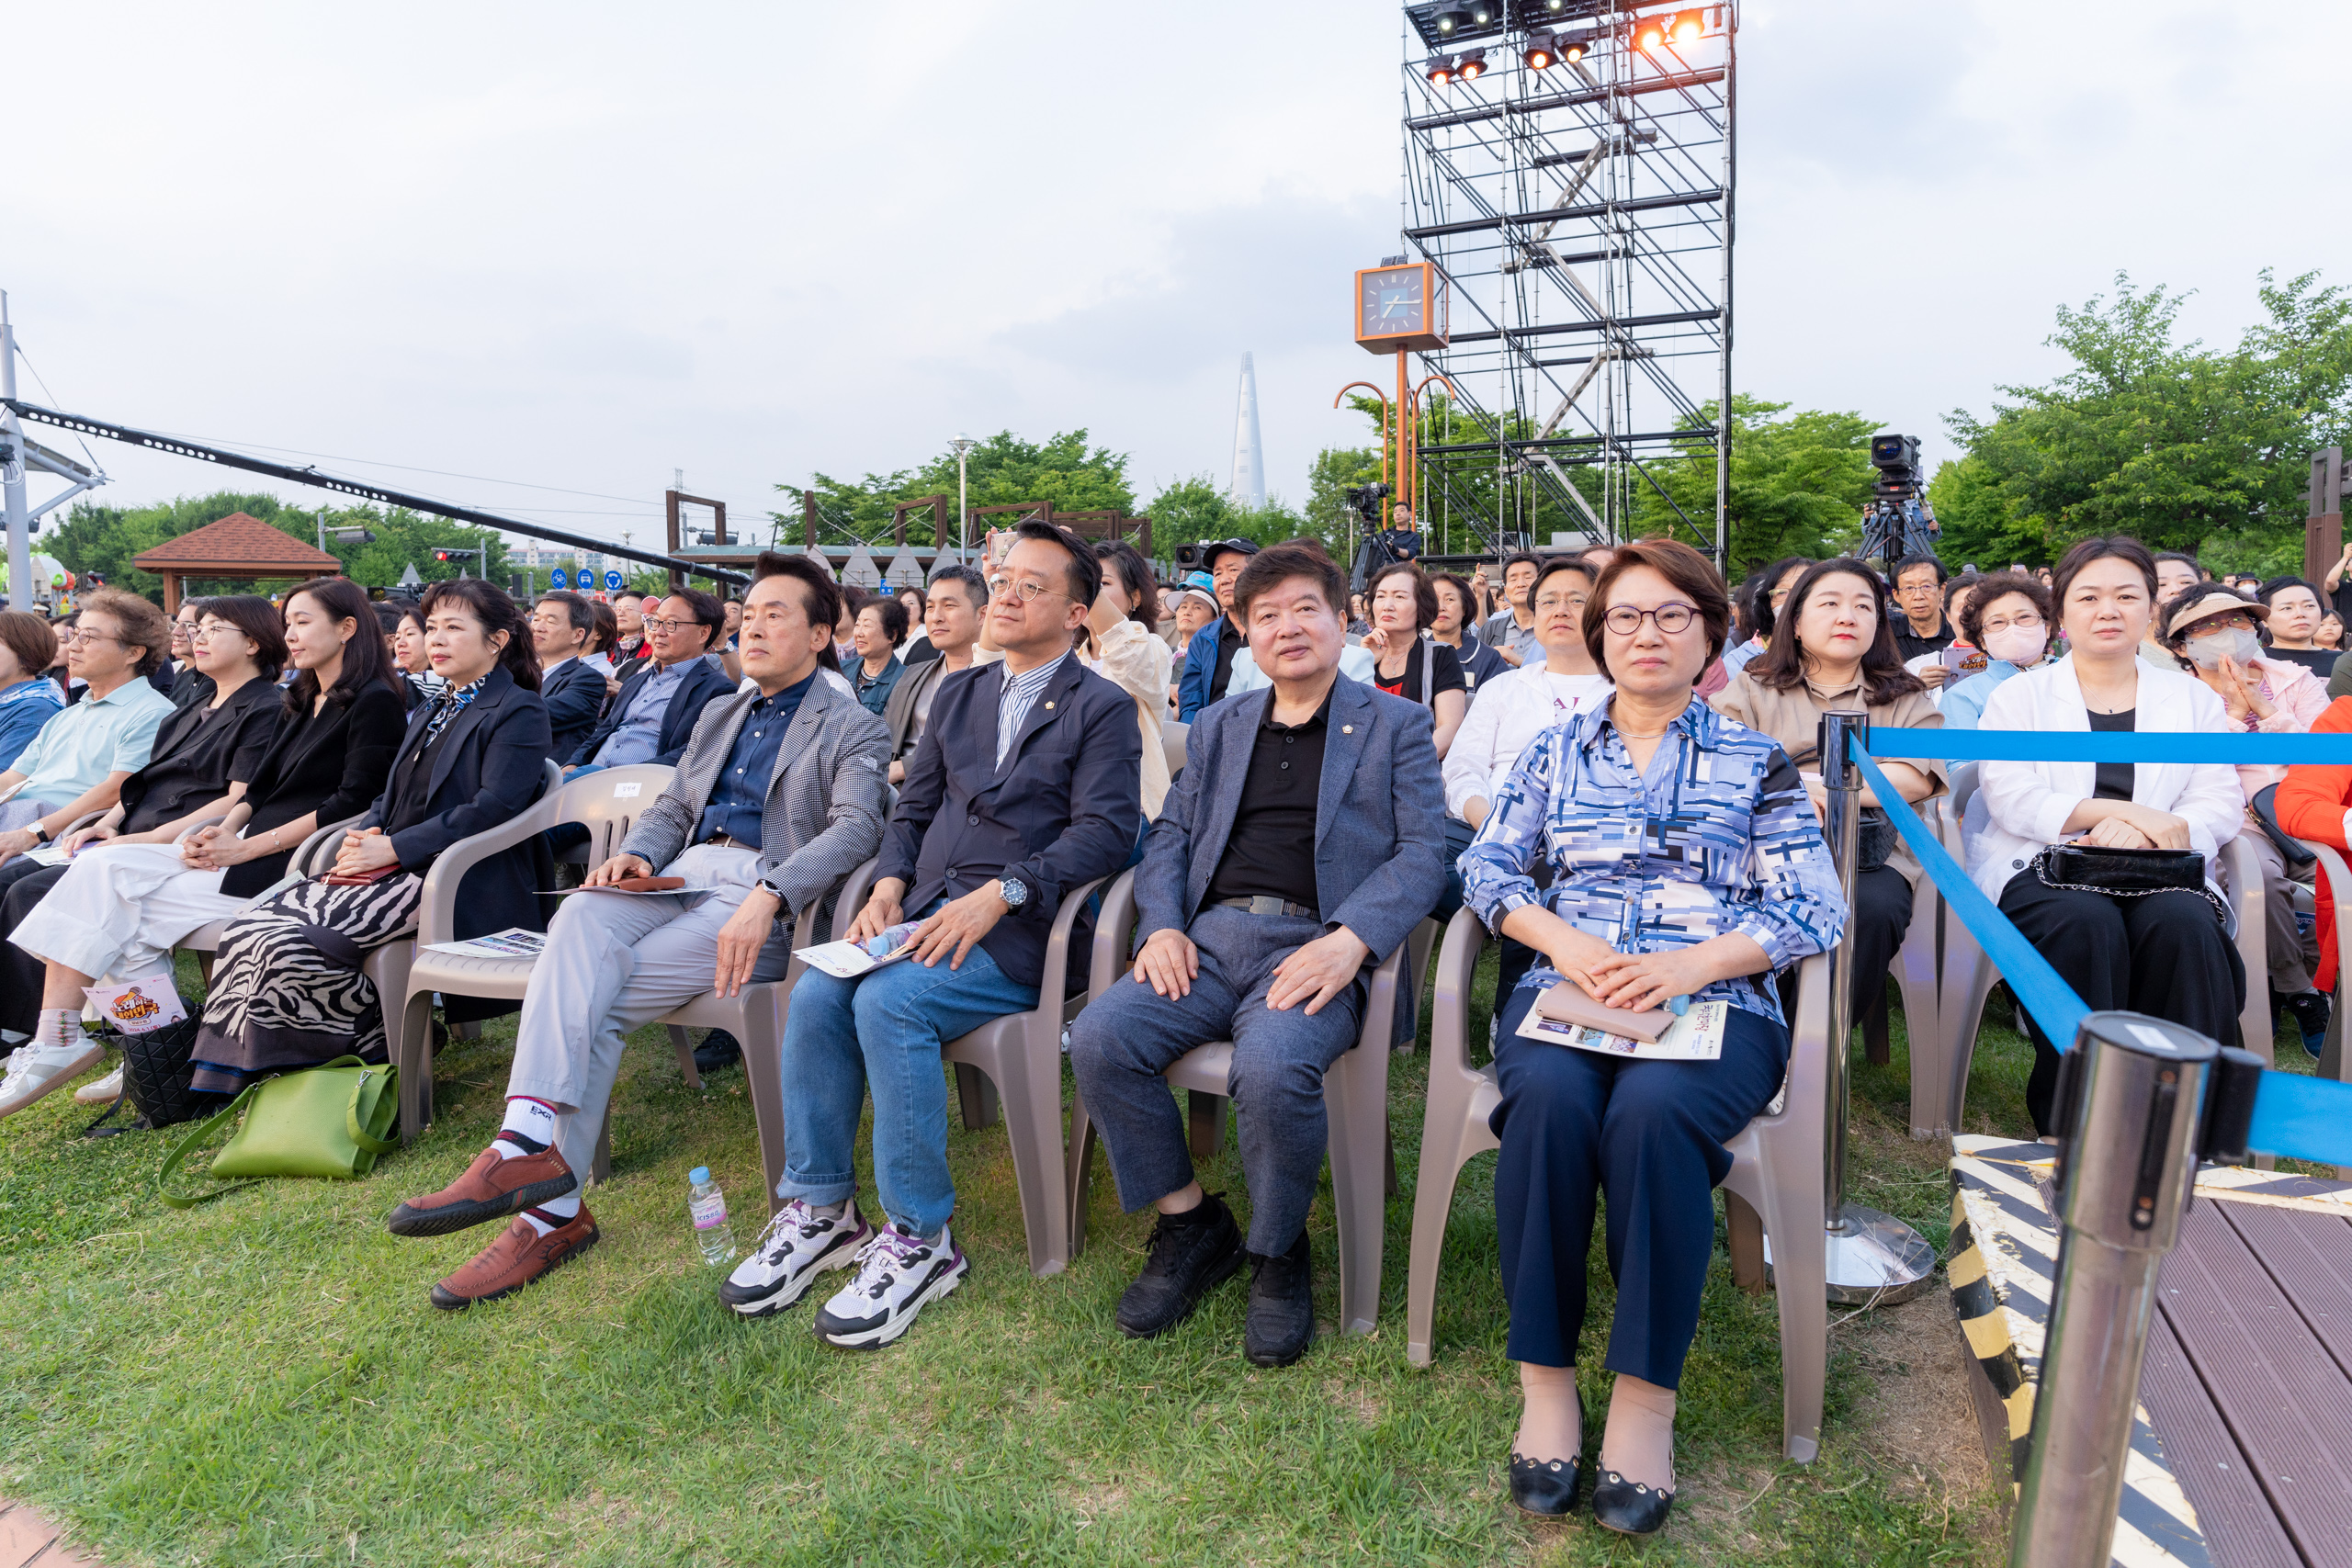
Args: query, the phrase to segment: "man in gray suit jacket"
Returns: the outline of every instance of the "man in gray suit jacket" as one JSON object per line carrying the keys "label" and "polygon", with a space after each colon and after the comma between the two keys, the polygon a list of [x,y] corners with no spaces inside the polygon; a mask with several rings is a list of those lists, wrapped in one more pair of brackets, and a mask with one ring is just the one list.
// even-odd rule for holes
{"label": "man in gray suit jacket", "polygon": [[[1279,545],[1258,553],[1241,573],[1233,594],[1254,659],[1274,685],[1202,708],[1188,739],[1186,763],[1148,837],[1136,885],[1141,943],[1131,980],[1115,983],[1072,1024],[1070,1055],[1080,1087],[1110,1155],[1123,1207],[1159,1209],[1144,1270],[1121,1299],[1116,1320],[1128,1336],[1149,1338],[1181,1325],[1206,1292],[1238,1269],[1246,1247],[1230,1209],[1195,1181],[1182,1122],[1161,1076],[1185,1051],[1216,1039],[1233,1041],[1230,1094],[1240,1114],[1240,1147],[1252,1210],[1246,1250],[1254,1269],[1243,1347],[1255,1365],[1286,1365],[1303,1354],[1314,1333],[1306,1221],[1327,1144],[1322,1074],[1359,1036],[1370,971],[1403,942],[1444,891],[1442,791],[1429,711],[1339,674],[1346,622],[1346,581],[1329,558],[1310,546]],[[1396,1038],[1410,1038],[1411,1012],[1400,1004]]]}
{"label": "man in gray suit jacket", "polygon": [[635,897],[583,891],[569,897],[552,923],[523,1010],[501,1134],[448,1189],[402,1203],[389,1221],[396,1235],[434,1235],[513,1214],[499,1239],[433,1290],[435,1305],[455,1309],[512,1292],[593,1244],[598,1235],[578,1196],[578,1174],[590,1165],[628,1032],[711,990],[732,997],[747,983],[780,980],[788,969],[794,921],[813,908],[824,915],[845,877],[879,848],[886,812],[887,728],[820,668],[831,661],[840,592],[818,566],[798,556],[763,555],[745,610],[740,654],[755,686],[713,702],[702,715],[668,787],[638,818],[615,856],[588,874],[586,890],[658,874],[683,877],[698,897]]}

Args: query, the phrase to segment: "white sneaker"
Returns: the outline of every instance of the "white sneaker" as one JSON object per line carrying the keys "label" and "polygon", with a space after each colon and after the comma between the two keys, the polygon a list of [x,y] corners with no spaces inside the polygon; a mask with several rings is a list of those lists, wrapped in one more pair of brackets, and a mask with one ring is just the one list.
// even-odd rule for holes
{"label": "white sneaker", "polygon": [[850,1200],[840,1218],[825,1216],[797,1198],[777,1212],[745,1258],[718,1288],[722,1303],[748,1318],[769,1315],[794,1305],[822,1273],[851,1266],[874,1233]]}
{"label": "white sneaker", "polygon": [[821,1308],[813,1324],[818,1336],[831,1345],[847,1348],[873,1348],[892,1342],[907,1331],[924,1304],[955,1290],[969,1271],[969,1264],[945,1226],[936,1247],[902,1229],[894,1221],[878,1230],[858,1256],[855,1278]]}
{"label": "white sneaker", "polygon": [[76,1089],[74,1097],[78,1103],[91,1105],[110,1104],[121,1097],[123,1090],[123,1068],[119,1065],[112,1072]]}
{"label": "white sneaker", "polygon": [[4,1118],[37,1101],[97,1063],[104,1056],[104,1047],[98,1042],[85,1037],[65,1045],[26,1044],[18,1047],[7,1060],[6,1081],[0,1081],[0,1118]]}

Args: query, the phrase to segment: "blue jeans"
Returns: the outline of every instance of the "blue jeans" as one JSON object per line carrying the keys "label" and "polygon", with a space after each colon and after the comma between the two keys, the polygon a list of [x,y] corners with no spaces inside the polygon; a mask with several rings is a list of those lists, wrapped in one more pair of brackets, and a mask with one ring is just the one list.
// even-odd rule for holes
{"label": "blue jeans", "polygon": [[1035,1008],[1039,990],[1008,978],[984,949],[976,945],[956,970],[944,957],[933,968],[909,958],[851,980],[808,969],[793,989],[780,1053],[788,1155],[776,1195],[821,1206],[842,1202],[854,1193],[854,1145],[868,1086],[874,1099],[874,1168],[881,1209],[906,1230],[924,1237],[936,1235],[955,1211],[955,1192],[946,1153],[948,1095],[941,1058],[941,1046],[994,1019]]}

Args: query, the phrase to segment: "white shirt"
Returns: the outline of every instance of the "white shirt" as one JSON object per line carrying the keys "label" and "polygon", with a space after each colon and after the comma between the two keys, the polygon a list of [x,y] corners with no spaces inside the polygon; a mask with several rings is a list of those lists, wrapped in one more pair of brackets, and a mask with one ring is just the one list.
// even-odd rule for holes
{"label": "white shirt", "polygon": [[[1226,695],[1229,696],[1249,691],[1272,686],[1272,680],[1258,670],[1251,651],[1245,643],[1234,655]],[[1376,657],[1358,644],[1342,647],[1339,666],[1340,673],[1366,684],[1375,683]]]}
{"label": "white shirt", "polygon": [[1582,710],[1599,705],[1614,688],[1604,674],[1555,674],[1537,661],[1510,671],[1483,684],[1466,714],[1442,764],[1447,815],[1463,819],[1468,800],[1480,797],[1491,801],[1525,748],[1545,730],[1569,720]]}

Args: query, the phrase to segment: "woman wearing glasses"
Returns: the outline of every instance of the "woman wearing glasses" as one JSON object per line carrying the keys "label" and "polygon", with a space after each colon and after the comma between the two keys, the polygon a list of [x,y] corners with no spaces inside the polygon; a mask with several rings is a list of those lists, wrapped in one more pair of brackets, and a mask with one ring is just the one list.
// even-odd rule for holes
{"label": "woman wearing glasses", "polygon": [[1994,691],[2017,674],[2039,667],[2048,655],[2055,604],[2050,591],[2035,575],[2005,571],[1980,578],[1960,611],[1957,623],[1963,641],[1985,653],[1987,668],[1950,686],[1939,705],[1944,727],[1965,730],[1979,728],[1983,708]]}
{"label": "woman wearing glasses", "polygon": [[[1922,682],[1905,669],[1884,611],[1882,581],[1864,562],[1844,558],[1817,563],[1800,576],[1778,614],[1770,646],[1711,700],[1717,712],[1776,740],[1798,769],[1818,813],[1826,804],[1817,748],[1821,716],[1829,711],[1865,712],[1873,726],[1933,728],[1943,723]],[[1874,1008],[1911,919],[1922,867],[1884,820],[1874,795],[1866,787],[1859,797],[1866,815],[1853,902],[1852,1017],[1860,1021]],[[1879,764],[1904,800],[1916,806],[1946,788],[1944,763],[1889,760]]]}
{"label": "woman wearing glasses", "polygon": [[[1681,543],[1651,539],[1620,547],[1601,572],[1583,625],[1588,651],[1615,684],[1608,699],[1536,738],[1496,793],[1483,828],[1462,861],[1466,903],[1493,930],[1536,950],[1540,960],[1498,1008],[1496,1201],[1511,1359],[1520,1364],[1523,1407],[1509,1472],[1514,1503],[1539,1517],[1560,1517],[1574,1508],[1585,1435],[1575,1364],[1586,1306],[1586,1261],[1597,1199],[1608,1199],[1607,1257],[1618,1292],[1604,1364],[1617,1374],[1601,1443],[1592,1511],[1605,1528],[1638,1535],[1660,1529],[1672,1501],[1674,1394],[1695,1329],[1715,1231],[1712,1190],[1731,1168],[1724,1144],[1767,1106],[1784,1077],[1790,1041],[1771,974],[1838,942],[1848,913],[1805,789],[1779,745],[1695,701],[1694,685],[1720,651],[1729,621],[1729,600],[1707,558]],[[1631,1059],[1521,1038],[1517,1032],[1542,990],[1566,982],[1608,1006],[1649,1011],[1679,996],[1727,1005],[1721,1055],[1713,1061]],[[1548,861],[1552,883],[1540,890],[1529,873]]]}

